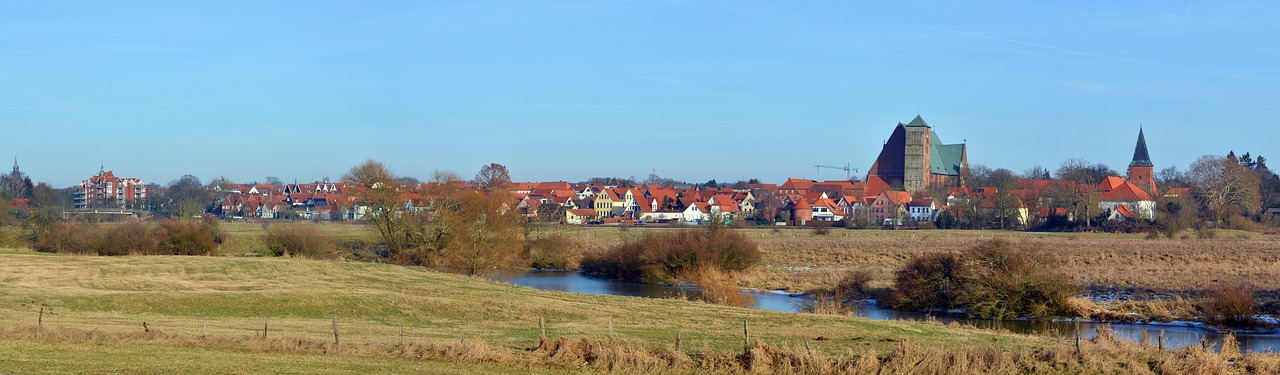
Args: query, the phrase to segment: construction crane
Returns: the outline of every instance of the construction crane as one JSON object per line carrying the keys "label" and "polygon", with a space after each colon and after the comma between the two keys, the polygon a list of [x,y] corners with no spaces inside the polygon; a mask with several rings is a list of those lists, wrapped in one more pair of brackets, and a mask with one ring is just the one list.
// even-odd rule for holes
{"label": "construction crane", "polygon": [[851,168],[848,163],[846,166],[842,167],[831,166],[819,165],[815,165],[819,173],[822,168],[827,168],[831,169],[844,170],[846,173],[846,180],[852,180],[852,173],[856,173],[859,171],[855,168]]}

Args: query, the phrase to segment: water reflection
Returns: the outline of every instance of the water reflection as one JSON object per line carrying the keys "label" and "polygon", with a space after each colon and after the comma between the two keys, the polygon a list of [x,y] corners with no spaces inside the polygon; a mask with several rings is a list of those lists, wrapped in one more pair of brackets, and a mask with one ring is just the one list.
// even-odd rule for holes
{"label": "water reflection", "polygon": [[[576,272],[554,272],[533,271],[523,274],[505,277],[505,281],[518,285],[540,289],[585,294],[598,294],[655,298],[698,298],[700,294],[695,286],[659,286],[600,279],[585,276]],[[998,328],[1021,334],[1038,334],[1068,336],[1074,335],[1076,325],[1068,320],[1046,321],[995,321],[968,319],[961,316],[943,314],[939,315],[898,311],[879,308],[872,304],[863,304],[853,314],[857,316],[877,320],[899,320],[922,321],[935,320],[942,323],[954,322],[981,328]],[[1143,332],[1147,333],[1148,343],[1154,346],[1162,331],[1165,348],[1176,349],[1192,345],[1201,345],[1201,340],[1216,349],[1221,346],[1223,335],[1194,326],[1180,325],[1110,324],[1080,322],[1080,334],[1083,339],[1093,339],[1099,327],[1108,326],[1117,337],[1136,342],[1143,340]],[[751,308],[789,312],[797,312],[801,304],[811,301],[812,297],[770,293],[749,293],[753,299]],[[1280,352],[1280,334],[1236,334],[1242,352]]]}

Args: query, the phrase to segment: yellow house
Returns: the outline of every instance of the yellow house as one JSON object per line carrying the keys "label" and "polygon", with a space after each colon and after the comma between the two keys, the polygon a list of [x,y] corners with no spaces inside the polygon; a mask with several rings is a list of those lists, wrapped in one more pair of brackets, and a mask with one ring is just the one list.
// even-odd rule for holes
{"label": "yellow house", "polygon": [[595,197],[594,203],[592,208],[596,211],[598,217],[604,218],[605,217],[613,217],[612,213],[615,199],[612,193],[607,189],[602,189]]}
{"label": "yellow house", "polygon": [[573,209],[565,211],[565,222],[569,224],[583,224],[598,217],[596,211],[592,209]]}

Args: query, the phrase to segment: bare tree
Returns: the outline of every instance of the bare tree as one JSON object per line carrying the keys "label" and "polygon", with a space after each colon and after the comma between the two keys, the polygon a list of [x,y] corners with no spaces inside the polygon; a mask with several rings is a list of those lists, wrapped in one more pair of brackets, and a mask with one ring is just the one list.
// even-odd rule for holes
{"label": "bare tree", "polygon": [[1260,210],[1259,181],[1256,173],[1234,157],[1225,158],[1213,155],[1205,155],[1198,159],[1191,165],[1188,176],[1196,190],[1197,197],[1201,200],[1217,222],[1224,223],[1232,216],[1242,214],[1256,214]]}
{"label": "bare tree", "polygon": [[504,190],[510,184],[511,180],[508,170],[504,165],[496,163],[491,163],[481,168],[475,177],[475,183],[477,187],[486,192],[500,190]]}
{"label": "bare tree", "polygon": [[1094,216],[1099,203],[1100,195],[1095,187],[1099,184],[1108,176],[1115,175],[1115,171],[1103,164],[1093,164],[1082,159],[1069,159],[1062,164],[1057,171],[1057,178],[1065,182],[1053,193],[1056,199],[1063,201],[1064,205],[1069,204],[1071,212],[1078,220],[1083,218],[1087,227],[1091,227]]}
{"label": "bare tree", "polygon": [[365,220],[379,232],[390,252],[395,253],[403,252],[407,249],[411,234],[403,230],[403,222],[397,212],[400,206],[400,195],[395,181],[396,177],[383,163],[373,160],[368,160],[351,168],[342,178],[348,192],[356,198],[356,205],[354,209],[363,214]]}

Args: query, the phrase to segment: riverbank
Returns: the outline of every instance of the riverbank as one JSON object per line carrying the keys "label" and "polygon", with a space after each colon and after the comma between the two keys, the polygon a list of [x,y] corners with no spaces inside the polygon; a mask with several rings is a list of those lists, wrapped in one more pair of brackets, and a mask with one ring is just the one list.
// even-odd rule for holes
{"label": "riverbank", "polygon": [[[1137,344],[1145,343],[1175,349],[1204,344],[1209,349],[1220,350],[1229,335],[1238,342],[1240,350],[1246,352],[1274,352],[1280,348],[1280,332],[1239,330],[1231,331],[1214,329],[1202,323],[1186,321],[1157,322],[1136,320],[1122,321],[1105,321],[1086,318],[1074,320],[1063,318],[1046,320],[1022,319],[996,321],[967,318],[963,311],[940,311],[931,313],[898,311],[877,305],[875,300],[862,300],[845,313],[854,316],[876,320],[962,325],[975,328],[1020,334],[1046,335],[1052,338],[1070,338],[1078,331],[1083,339],[1094,339],[1099,329],[1108,328],[1116,337]],[[687,285],[675,286],[664,286],[641,284],[595,278],[573,271],[544,271],[532,270],[524,274],[507,276],[505,282],[540,289],[586,294],[598,294],[666,299],[697,299],[698,289]],[[771,291],[744,289],[752,308],[787,312],[802,312],[813,300],[813,295],[775,290]]]}

